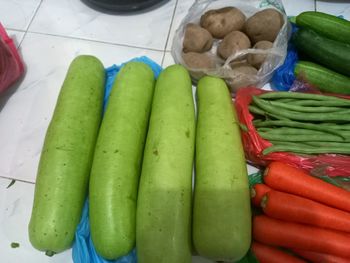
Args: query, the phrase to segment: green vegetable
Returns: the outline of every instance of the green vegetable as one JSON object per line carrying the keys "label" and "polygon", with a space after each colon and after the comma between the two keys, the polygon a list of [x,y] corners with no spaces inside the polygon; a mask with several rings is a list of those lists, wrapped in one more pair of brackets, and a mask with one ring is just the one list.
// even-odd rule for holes
{"label": "green vegetable", "polygon": [[295,44],[298,51],[304,53],[309,57],[315,62],[319,63],[328,68],[345,75],[350,77],[350,44],[347,44],[330,39],[327,38],[311,30],[303,28],[301,28],[296,32],[294,33],[293,40]]}
{"label": "green vegetable", "polygon": [[295,144],[293,145],[285,144],[281,143],[281,144],[271,146],[263,150],[264,155],[268,154],[272,152],[291,152],[303,154],[324,154],[329,153],[346,154],[350,154],[350,150],[349,146],[326,146],[318,147]]}
{"label": "green vegetable", "polygon": [[[324,106],[324,103],[330,102],[336,104],[335,106],[340,106],[340,104],[344,106],[350,106],[350,101],[346,99],[326,95],[316,94],[297,92],[286,92],[280,91],[282,92],[267,92],[260,95],[259,94],[259,98],[264,99],[293,99],[299,101],[301,100],[308,101],[312,100],[320,106]],[[340,103],[338,104],[335,103]],[[331,105],[326,105],[329,106]]]}
{"label": "green vegetable", "polygon": [[350,44],[350,21],[328,14],[320,12],[312,11],[307,11],[299,14],[296,18],[296,24],[300,27],[305,27],[311,29],[324,36],[331,39],[342,42]]}
{"label": "green vegetable", "polygon": [[185,68],[179,65],[173,65],[162,71],[156,83],[149,128],[146,143],[139,188],[137,209],[136,240],[138,263],[186,263],[192,261],[191,252],[191,207],[192,185],[192,172],[194,152],[195,132],[195,115],[190,75]]}
{"label": "green vegetable", "polygon": [[155,81],[153,72],[146,64],[138,62],[130,62],[123,67],[118,74],[111,93],[98,136],[91,174],[89,196],[89,212],[91,228],[91,236],[97,252],[106,259],[115,259],[129,253],[135,245],[136,209],[138,182],[141,169],[142,157],[146,136]]}
{"label": "green vegetable", "polygon": [[[348,100],[332,96],[291,92],[270,92],[252,97],[252,105],[249,105],[250,112],[256,114],[253,123],[259,135],[264,139],[268,140],[273,145],[264,150],[262,154],[268,154],[273,152],[284,151],[300,154],[320,154],[324,153],[343,154],[350,154],[350,124],[348,118],[350,111],[350,105]],[[282,120],[283,117],[291,119]],[[303,104],[297,102],[304,102]]]}
{"label": "green vegetable", "polygon": [[295,111],[287,110],[279,106],[275,105],[271,101],[269,102],[262,99],[257,96],[252,97],[254,103],[263,110],[271,114],[272,114],[293,120],[297,120],[318,121],[350,121],[350,111],[339,112],[328,112],[326,113],[322,112],[322,114],[318,113],[307,113],[307,114]]}
{"label": "green vegetable", "polygon": [[318,141],[339,142],[350,142],[350,138],[348,137],[345,139],[341,138],[341,137],[330,134],[321,135],[317,134],[288,134],[289,133],[283,134],[279,134],[267,132],[259,132],[259,135],[265,139],[270,140],[294,142]]}
{"label": "green vegetable", "polygon": [[340,74],[336,72],[314,63],[305,61],[299,61],[296,65],[294,71],[297,78],[311,84],[313,86],[324,92],[329,92],[334,93],[345,94],[350,95],[350,78],[346,76]]}
{"label": "green vegetable", "polygon": [[263,128],[258,128],[258,131],[267,132],[267,131],[271,133],[278,134],[314,134],[323,135],[334,134],[344,139],[346,138],[350,138],[350,131],[343,130],[335,131],[334,132],[336,133],[331,133],[323,131],[319,131],[310,129],[294,128],[284,127],[276,128],[278,127],[270,128],[265,127],[267,128],[261,127]]}
{"label": "green vegetable", "polygon": [[[256,128],[265,127],[293,127],[312,130],[317,131],[323,132],[340,136],[342,137],[340,130],[338,133],[338,126],[336,130],[335,128],[334,130],[335,126],[331,127],[326,127],[322,125],[310,123],[298,122],[294,121],[274,120],[266,121],[257,120],[253,121],[253,123]],[[341,125],[337,125],[341,127],[343,126]]]}
{"label": "green vegetable", "polygon": [[197,90],[198,100],[198,117],[196,141],[196,173],[194,195],[193,224],[193,241],[196,251],[201,255],[215,260],[232,261],[240,260],[248,251],[251,240],[251,221],[250,198],[247,169],[237,119],[228,89],[224,81],[218,78],[206,76],[199,81]]}
{"label": "green vegetable", "polygon": [[102,63],[95,57],[83,55],[74,59],[70,66],[59,95],[54,113],[47,131],[39,165],[35,189],[33,209],[29,225],[29,237],[33,246],[40,250],[52,252],[60,252],[70,247],[73,241],[76,228],[80,220],[83,206],[86,196],[90,171],[94,149],[102,114],[102,107],[104,90],[105,72]]}

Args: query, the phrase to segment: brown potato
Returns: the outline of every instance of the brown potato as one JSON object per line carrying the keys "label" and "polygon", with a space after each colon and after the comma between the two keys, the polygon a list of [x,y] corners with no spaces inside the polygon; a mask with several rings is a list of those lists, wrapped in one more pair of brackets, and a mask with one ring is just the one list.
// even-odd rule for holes
{"label": "brown potato", "polygon": [[260,41],[265,40],[272,42],[275,40],[284,22],[283,17],[281,13],[274,9],[266,9],[256,13],[247,20],[244,27],[244,30],[252,42],[254,44]]}
{"label": "brown potato", "polygon": [[197,70],[204,69],[214,69],[216,65],[215,66],[215,62],[214,57],[207,53],[203,53],[189,52],[187,53],[183,53],[182,57],[187,67],[194,70],[189,70],[192,77],[196,79],[198,79],[205,75],[204,73],[196,71],[192,71],[197,69],[199,69]]}
{"label": "brown potato", "polygon": [[246,18],[244,14],[238,9],[234,7],[225,7],[220,9],[210,10],[204,13],[201,17],[200,21],[200,25],[211,33],[213,37],[221,39],[231,31],[237,31],[242,29],[244,25]]}
{"label": "brown potato", "polygon": [[236,76],[236,77],[227,81],[227,83],[230,88],[231,92],[235,92],[240,88],[245,87],[256,84],[257,78],[257,69],[248,64],[244,62],[240,62],[242,63],[235,63],[231,64],[231,68],[232,68]]}
{"label": "brown potato", "polygon": [[198,25],[191,23],[190,23],[186,25],[186,26],[183,44],[183,51],[186,52],[204,52],[210,50],[212,46],[213,42],[213,38],[209,32],[205,29],[201,27]]}
{"label": "brown potato", "polygon": [[249,38],[243,33],[239,31],[234,31],[225,36],[225,37],[220,43],[217,50],[219,56],[223,58],[224,59],[226,59],[233,54],[241,50],[250,48],[251,44]]}
{"label": "brown potato", "polygon": [[[253,53],[247,55],[247,62],[251,65],[257,69],[259,69],[265,60],[267,56],[267,54],[253,54]],[[272,42],[263,40],[256,43],[253,48],[256,49],[266,50],[271,48],[273,47],[273,43]]]}

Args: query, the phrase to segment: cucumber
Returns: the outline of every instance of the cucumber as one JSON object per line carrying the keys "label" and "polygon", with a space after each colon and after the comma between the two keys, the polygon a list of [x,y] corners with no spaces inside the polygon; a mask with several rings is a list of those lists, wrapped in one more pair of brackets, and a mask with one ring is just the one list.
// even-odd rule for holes
{"label": "cucumber", "polygon": [[240,130],[228,88],[222,79],[206,76],[199,80],[197,91],[198,104],[198,116],[196,140],[196,169],[193,210],[193,243],[196,250],[202,256],[218,261],[237,261],[245,255],[249,248],[251,241],[251,221],[250,198],[246,162],[240,135]]}
{"label": "cucumber", "polygon": [[105,73],[102,63],[95,57],[83,55],[74,59],[70,66],[59,95],[53,116],[47,131],[40,159],[36,181],[33,207],[29,227],[29,240],[35,248],[45,251],[49,254],[61,252],[72,245],[76,228],[79,223],[87,191],[91,164],[102,113]]}
{"label": "cucumber", "polygon": [[162,71],[156,83],[149,128],[145,149],[139,188],[137,208],[136,241],[138,263],[191,263],[191,206],[192,184],[192,173],[194,153],[195,131],[195,115],[190,76],[186,69],[179,65],[173,65]]}
{"label": "cucumber", "polygon": [[138,182],[141,169],[142,159],[148,124],[155,82],[154,75],[150,67],[140,62],[130,62],[123,66],[118,74],[112,90],[102,122],[96,145],[91,174],[89,194],[89,212],[91,235],[96,251],[103,257],[107,259],[115,259],[129,253],[135,245],[136,209]]}
{"label": "cucumber", "polygon": [[314,11],[307,11],[303,12],[296,17],[296,24],[301,27],[305,27],[311,29],[320,34],[328,38],[338,41],[350,44],[350,21],[328,14],[320,12]]}
{"label": "cucumber", "polygon": [[321,91],[341,94],[350,95],[350,78],[336,72],[314,63],[306,61],[299,61],[296,65],[294,71],[297,78],[311,84],[317,88]]}
{"label": "cucumber", "polygon": [[324,66],[337,72],[345,75],[350,76],[350,44],[343,43],[324,37],[316,32],[309,29],[302,28],[294,33],[293,40],[298,50],[299,51],[310,57],[313,61],[323,65]]}

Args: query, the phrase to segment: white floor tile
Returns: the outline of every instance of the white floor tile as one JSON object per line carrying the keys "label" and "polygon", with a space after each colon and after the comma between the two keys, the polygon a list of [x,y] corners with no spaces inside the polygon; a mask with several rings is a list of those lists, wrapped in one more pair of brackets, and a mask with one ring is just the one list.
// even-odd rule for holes
{"label": "white floor tile", "polygon": [[290,16],[295,16],[304,11],[314,11],[315,9],[315,0],[282,0],[287,15]]}
{"label": "white floor tile", "polygon": [[348,1],[323,1],[317,0],[316,5],[317,11],[323,12],[338,16],[343,16],[345,19],[350,20],[350,2]]}
{"label": "white floor tile", "polygon": [[[34,190],[34,184],[24,183],[16,181],[11,187],[7,188],[11,181],[6,179],[0,178],[0,236],[1,258],[1,262],[8,263],[16,263],[20,262],[33,263],[68,263],[72,262],[71,257],[71,251],[69,250],[63,253],[55,255],[52,257],[45,256],[43,252],[38,251],[32,247],[29,241],[27,229],[30,217],[32,207]],[[19,248],[12,248],[10,243],[19,243]]]}
{"label": "white floor tile", "polygon": [[88,7],[80,1],[74,0],[44,0],[28,31],[54,34],[108,42],[148,48],[160,50],[164,50],[176,1],[172,0],[149,12],[132,15],[114,15],[98,12]]}
{"label": "white floor tile", "polygon": [[58,94],[70,62],[79,54],[90,54],[100,58],[106,67],[124,62],[132,58],[145,55],[160,64],[163,56],[163,52],[146,50],[134,48],[59,37],[49,36],[38,34],[28,33],[25,38],[22,44],[21,49],[24,59],[27,65],[27,74],[16,90],[16,86],[6,94],[0,98],[0,119],[0,164],[0,176],[24,180],[24,181],[35,182],[36,172],[42,146],[47,127],[52,115]]}
{"label": "white floor tile", "polygon": [[177,5],[174,17],[170,31],[169,39],[168,40],[166,50],[169,51],[171,50],[173,39],[175,32],[178,28],[180,26],[181,22],[183,19],[187,14],[189,9],[193,4],[196,1],[194,0],[179,0],[177,4]]}
{"label": "white floor tile", "polygon": [[25,33],[24,31],[10,30],[6,30],[6,31],[10,38],[12,38],[17,47],[18,47],[21,42],[23,38]]}
{"label": "white floor tile", "polygon": [[171,54],[171,52],[167,51],[164,56],[162,65],[163,67],[164,68],[173,64],[175,64],[175,62]]}
{"label": "white floor tile", "polygon": [[38,7],[40,3],[40,0],[0,0],[0,22],[7,28],[15,29],[20,30],[26,30]]}

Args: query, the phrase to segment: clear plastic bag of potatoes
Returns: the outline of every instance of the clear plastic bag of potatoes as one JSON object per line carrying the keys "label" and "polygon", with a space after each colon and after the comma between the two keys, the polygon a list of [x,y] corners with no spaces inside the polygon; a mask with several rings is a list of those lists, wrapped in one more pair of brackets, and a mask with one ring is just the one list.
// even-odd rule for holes
{"label": "clear plastic bag of potatoes", "polygon": [[194,82],[205,75],[217,76],[225,79],[233,94],[240,88],[249,86],[262,87],[269,81],[273,74],[274,70],[283,64],[287,51],[288,40],[290,36],[290,26],[281,1],[276,0],[197,0],[192,6],[180,25],[175,34],[172,45],[172,55],[176,63],[184,65],[190,72]]}

